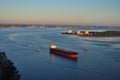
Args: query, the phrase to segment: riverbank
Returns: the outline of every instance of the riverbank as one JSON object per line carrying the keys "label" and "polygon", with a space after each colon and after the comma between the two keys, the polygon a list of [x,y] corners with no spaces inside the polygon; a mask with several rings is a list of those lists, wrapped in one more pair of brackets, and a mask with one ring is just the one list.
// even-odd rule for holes
{"label": "riverbank", "polygon": [[17,69],[14,65],[12,61],[8,59],[5,53],[4,52],[0,52],[0,80],[20,80],[20,75],[18,70]]}
{"label": "riverbank", "polygon": [[82,40],[90,42],[94,42],[107,43],[116,44],[120,44],[120,40],[119,42],[117,41],[118,42],[112,41],[104,41],[94,40],[90,40],[84,39]]}

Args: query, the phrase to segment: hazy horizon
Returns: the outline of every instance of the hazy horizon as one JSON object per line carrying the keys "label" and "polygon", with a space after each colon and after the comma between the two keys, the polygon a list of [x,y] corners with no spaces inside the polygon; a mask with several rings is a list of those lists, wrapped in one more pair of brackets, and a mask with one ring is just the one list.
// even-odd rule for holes
{"label": "hazy horizon", "polygon": [[61,25],[65,24],[72,25],[70,24],[87,25],[104,26],[120,26],[120,15],[119,17],[120,11],[120,0],[11,0],[0,0],[0,12],[1,10],[0,17],[0,24],[4,23],[11,24],[63,24]]}

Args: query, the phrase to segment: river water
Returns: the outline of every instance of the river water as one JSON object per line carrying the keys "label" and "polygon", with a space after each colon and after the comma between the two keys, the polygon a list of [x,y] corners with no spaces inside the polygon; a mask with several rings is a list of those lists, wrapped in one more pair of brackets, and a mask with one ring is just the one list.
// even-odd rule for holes
{"label": "river water", "polygon": [[[60,33],[65,31],[69,29],[69,28],[19,28],[4,28],[6,29],[1,28],[0,31],[0,51],[4,51],[10,60],[12,60],[19,71],[21,75],[21,80],[120,80],[120,44],[107,43],[97,42],[92,42],[84,41],[85,38],[74,36],[60,34]],[[56,44],[59,48],[64,48],[70,50],[77,51],[78,53],[78,60],[73,60],[60,56],[52,54],[49,53],[49,47],[52,43]],[[120,41],[120,38],[99,38],[99,40],[116,41]],[[36,48],[40,50],[40,52],[36,52]],[[83,50],[87,47],[88,51]],[[74,28],[75,31],[79,28]],[[95,39],[96,41],[96,38],[89,38],[91,39]],[[85,30],[84,28],[80,30]],[[96,29],[96,30],[100,31],[97,29]],[[105,29],[100,29],[103,30]]]}

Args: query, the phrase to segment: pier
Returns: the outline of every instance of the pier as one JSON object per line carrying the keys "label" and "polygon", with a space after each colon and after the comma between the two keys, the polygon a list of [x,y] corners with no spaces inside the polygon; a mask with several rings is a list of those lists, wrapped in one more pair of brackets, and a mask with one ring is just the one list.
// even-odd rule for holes
{"label": "pier", "polygon": [[98,32],[86,30],[87,31],[75,31],[69,30],[65,32],[62,32],[61,34],[74,35],[82,37],[120,37],[120,31],[106,31]]}

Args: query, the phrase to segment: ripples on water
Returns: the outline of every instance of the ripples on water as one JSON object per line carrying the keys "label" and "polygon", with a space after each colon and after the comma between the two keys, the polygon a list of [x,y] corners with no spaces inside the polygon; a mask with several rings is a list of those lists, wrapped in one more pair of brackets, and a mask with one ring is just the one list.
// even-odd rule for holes
{"label": "ripples on water", "polygon": [[[120,44],[117,44],[93,42],[84,41],[83,39],[87,39],[85,38],[80,38],[82,37],[63,35],[59,33],[67,30],[70,28],[48,28],[44,29],[36,28],[31,29],[29,28],[12,28],[10,29],[0,29],[0,50],[4,51],[6,52],[8,57],[13,61],[21,74],[21,80],[120,80]],[[60,56],[52,54],[49,53],[49,47],[51,43],[58,45],[58,47],[76,51],[78,51],[78,55],[79,57],[77,61],[73,60]],[[96,40],[115,41],[119,41],[120,39],[120,38],[98,38],[86,38],[89,40]],[[40,49],[40,53],[36,53],[36,49]],[[89,52],[84,51],[85,48],[88,48]],[[77,31],[78,28],[73,29]],[[78,29],[81,30],[85,30],[83,29]]]}

